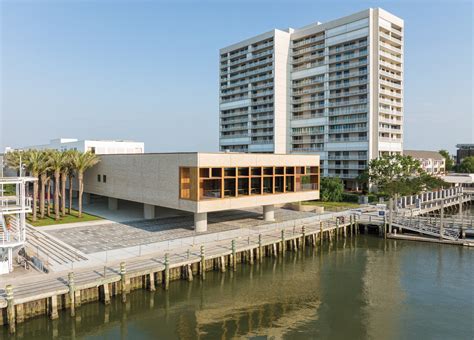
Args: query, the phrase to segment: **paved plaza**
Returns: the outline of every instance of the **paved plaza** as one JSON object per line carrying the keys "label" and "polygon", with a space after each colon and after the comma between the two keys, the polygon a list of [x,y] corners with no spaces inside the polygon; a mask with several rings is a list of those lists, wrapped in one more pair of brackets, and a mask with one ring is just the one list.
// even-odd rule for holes
{"label": "paved plaza", "polygon": [[[113,222],[107,221],[103,223],[76,227],[68,227],[43,230],[48,234],[85,254],[91,254],[116,249],[132,247],[181,238],[191,237],[195,235],[193,215],[127,222]],[[258,209],[237,210],[209,213],[208,218],[208,234],[244,228],[249,228],[308,217],[316,215],[314,213],[293,211],[285,209],[276,209],[275,214],[275,222],[265,222],[262,218],[262,208]]]}

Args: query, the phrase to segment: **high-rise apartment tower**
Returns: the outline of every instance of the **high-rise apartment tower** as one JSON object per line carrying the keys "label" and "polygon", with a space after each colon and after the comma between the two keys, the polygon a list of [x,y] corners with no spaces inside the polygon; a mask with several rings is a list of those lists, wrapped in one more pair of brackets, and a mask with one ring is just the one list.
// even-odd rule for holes
{"label": "high-rise apartment tower", "polygon": [[342,177],[348,188],[356,189],[359,185],[357,179],[370,160],[384,153],[401,153],[403,149],[403,73],[404,35],[403,20],[381,9],[375,8],[325,23],[315,23],[298,29],[272,30],[224,48],[220,50],[220,151],[291,153],[318,153],[321,157],[322,176]]}

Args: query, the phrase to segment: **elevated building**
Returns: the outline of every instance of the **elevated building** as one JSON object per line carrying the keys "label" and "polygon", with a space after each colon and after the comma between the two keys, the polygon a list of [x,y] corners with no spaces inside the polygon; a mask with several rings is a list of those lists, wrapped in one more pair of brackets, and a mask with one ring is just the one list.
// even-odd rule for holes
{"label": "elevated building", "polygon": [[52,149],[64,151],[67,150],[77,150],[81,152],[89,151],[98,154],[137,154],[144,153],[144,142],[139,142],[123,140],[81,140],[70,138],[59,138],[51,140],[48,144],[36,145],[20,148],[24,150],[29,149]]}
{"label": "elevated building", "polygon": [[211,212],[263,206],[264,220],[271,221],[274,217],[274,205],[309,200],[319,199],[319,156],[311,155],[249,154],[226,153],[152,153],[137,155],[101,155],[99,163],[85,173],[84,180],[84,192],[88,195],[92,194],[107,197],[109,209],[119,209],[121,200],[143,203],[144,219],[160,218],[157,213],[159,207],[184,211],[194,214],[195,230],[201,232],[207,230],[207,214]]}
{"label": "elevated building", "polygon": [[367,166],[368,162],[382,154],[401,153],[403,149],[403,106],[404,26],[403,20],[381,9],[375,8],[325,23],[315,23],[298,29],[272,30],[226,47],[220,50],[220,137],[219,142],[221,151],[314,154],[320,155],[322,175],[342,178],[348,188],[358,189],[357,177]]}

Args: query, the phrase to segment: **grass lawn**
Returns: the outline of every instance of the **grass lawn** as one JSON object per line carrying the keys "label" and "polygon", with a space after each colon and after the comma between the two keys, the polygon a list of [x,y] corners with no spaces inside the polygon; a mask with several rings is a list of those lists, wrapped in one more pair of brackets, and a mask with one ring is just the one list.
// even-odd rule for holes
{"label": "grass lawn", "polygon": [[334,210],[339,210],[348,209],[359,208],[360,206],[359,204],[350,202],[333,202],[313,201],[307,201],[302,203],[304,204],[302,205],[311,205],[323,207],[327,210],[329,211]]}
{"label": "grass lawn", "polygon": [[36,222],[32,222],[31,218],[31,214],[28,214],[27,219],[27,223],[28,223],[34,226],[44,226],[69,223],[84,222],[97,220],[101,220],[103,218],[93,215],[87,214],[83,212],[81,218],[77,217],[78,213],[76,210],[71,210],[71,215],[67,214],[58,221],[56,221],[54,217],[54,213],[52,213],[50,218],[46,216],[44,219],[40,219],[38,213],[38,219]]}

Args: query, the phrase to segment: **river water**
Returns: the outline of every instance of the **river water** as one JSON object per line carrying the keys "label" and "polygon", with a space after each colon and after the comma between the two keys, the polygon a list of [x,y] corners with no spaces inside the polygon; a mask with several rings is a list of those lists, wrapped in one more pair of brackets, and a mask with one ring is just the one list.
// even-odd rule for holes
{"label": "river water", "polygon": [[385,240],[369,235],[359,236],[314,249],[307,246],[305,253],[287,253],[284,259],[266,258],[261,265],[241,265],[236,272],[208,272],[205,281],[200,281],[198,276],[192,283],[181,281],[172,281],[168,292],[159,289],[154,293],[141,290],[132,292],[126,304],[122,303],[120,297],[114,298],[109,306],[98,303],[85,304],[76,310],[77,315],[74,321],[68,315],[69,310],[61,311],[59,320],[51,321],[46,317],[35,318],[17,326],[17,335],[9,337],[5,326],[0,334],[5,339],[50,339],[54,338],[101,339],[346,339],[474,339],[474,248],[405,241]]}

